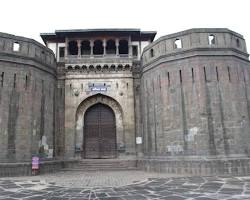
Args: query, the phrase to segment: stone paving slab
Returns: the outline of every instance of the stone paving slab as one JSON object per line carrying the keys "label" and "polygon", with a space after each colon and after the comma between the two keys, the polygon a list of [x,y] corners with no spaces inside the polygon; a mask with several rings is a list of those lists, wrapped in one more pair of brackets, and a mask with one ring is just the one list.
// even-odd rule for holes
{"label": "stone paving slab", "polygon": [[[173,200],[243,200],[250,199],[250,177],[221,177],[217,176],[211,177],[172,177],[165,174],[157,175],[159,177],[152,177],[153,174],[142,172],[134,172],[133,171],[116,173],[110,172],[99,172],[79,175],[79,173],[77,178],[75,173],[64,174],[64,177],[60,174],[56,174],[33,177],[25,177],[3,178],[0,179],[0,200],[145,200],[153,199],[158,200],[162,199]],[[72,187],[71,180],[79,178],[82,182],[87,177],[92,175],[94,180],[99,175],[99,186],[90,186],[85,183],[81,184],[77,187]],[[100,186],[100,183],[104,183],[109,181],[110,185],[117,183],[114,179],[121,180],[122,178],[126,179],[125,175],[135,177],[126,185],[121,185],[125,183],[123,182],[116,186],[105,185]],[[57,176],[57,179],[53,178],[44,180],[46,179],[43,178],[53,177]],[[114,176],[107,176],[111,173]],[[85,182],[90,180],[88,177]],[[70,180],[66,179],[71,176]]]}

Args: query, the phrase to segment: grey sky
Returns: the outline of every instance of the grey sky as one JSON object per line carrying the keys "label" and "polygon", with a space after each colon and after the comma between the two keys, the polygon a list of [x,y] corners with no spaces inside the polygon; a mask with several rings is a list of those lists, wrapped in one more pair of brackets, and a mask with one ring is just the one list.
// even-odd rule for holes
{"label": "grey sky", "polygon": [[157,38],[164,35],[169,34],[191,28],[198,28],[215,27],[228,28],[234,31],[238,32],[244,36],[247,42],[248,49],[250,49],[250,27],[249,20],[250,0],[156,0],[53,0],[44,0],[40,1],[34,0],[1,0],[0,25],[0,31],[32,38],[42,43],[42,41],[39,35],[42,32],[53,32],[57,29],[73,29],[96,28],[140,28],[145,31],[158,31]]}

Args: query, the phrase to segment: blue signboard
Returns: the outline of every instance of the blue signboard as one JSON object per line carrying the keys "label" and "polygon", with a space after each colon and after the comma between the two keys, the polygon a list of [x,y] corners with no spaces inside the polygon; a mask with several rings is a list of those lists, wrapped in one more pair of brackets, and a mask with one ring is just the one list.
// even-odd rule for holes
{"label": "blue signboard", "polygon": [[99,83],[89,83],[88,88],[89,86],[90,91],[97,92],[106,92],[108,87],[110,87],[110,85],[105,84],[107,83],[103,83],[97,82]]}
{"label": "blue signboard", "polygon": [[107,88],[105,87],[101,87],[93,86],[95,87],[91,87],[91,91],[107,91]]}

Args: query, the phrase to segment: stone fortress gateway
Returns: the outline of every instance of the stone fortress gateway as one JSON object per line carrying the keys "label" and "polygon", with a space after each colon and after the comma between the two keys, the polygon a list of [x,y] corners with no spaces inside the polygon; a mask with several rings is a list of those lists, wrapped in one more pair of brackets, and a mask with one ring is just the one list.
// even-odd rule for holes
{"label": "stone fortress gateway", "polygon": [[246,174],[250,172],[250,70],[250,64],[243,36],[229,29],[192,29],[154,39],[156,32],[147,32],[136,29],[106,29],[60,30],[53,33],[43,33],[41,36],[47,47],[45,47],[34,40],[2,33],[0,35],[0,158],[0,169],[11,174],[18,168],[25,169],[19,174],[27,174],[31,157],[38,154],[42,158],[44,171],[63,167],[73,160],[98,159],[134,160],[139,169],[163,172],[199,174]]}

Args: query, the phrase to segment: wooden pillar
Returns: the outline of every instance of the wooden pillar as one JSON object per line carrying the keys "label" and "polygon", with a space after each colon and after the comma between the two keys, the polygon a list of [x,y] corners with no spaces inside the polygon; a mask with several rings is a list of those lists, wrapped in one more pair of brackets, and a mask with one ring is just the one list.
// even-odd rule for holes
{"label": "wooden pillar", "polygon": [[78,52],[78,57],[81,57],[81,41],[79,40],[77,40]]}
{"label": "wooden pillar", "polygon": [[115,43],[116,45],[116,56],[120,55],[119,54],[119,39],[116,39]]}

